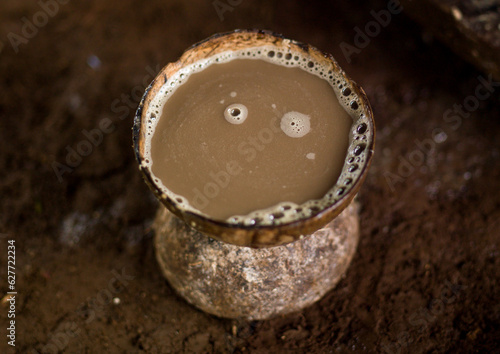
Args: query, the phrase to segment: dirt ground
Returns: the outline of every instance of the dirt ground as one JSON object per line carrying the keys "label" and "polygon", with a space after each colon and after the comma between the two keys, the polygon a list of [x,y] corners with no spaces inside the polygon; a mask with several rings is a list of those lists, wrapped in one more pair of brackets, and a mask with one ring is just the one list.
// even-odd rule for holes
{"label": "dirt ground", "polygon": [[[500,351],[500,118],[500,85],[459,58],[402,13],[395,14],[364,42],[354,36],[388,6],[386,0],[357,3],[328,1],[166,1],[162,0],[28,1],[1,0],[0,7],[0,197],[1,327],[0,352],[39,353],[179,353],[313,353],[380,352],[386,353],[469,352],[491,353]],[[200,312],[178,297],[161,275],[153,251],[151,224],[158,205],[140,176],[131,147],[131,124],[140,96],[159,68],[176,59],[186,47],[212,34],[237,28],[267,28],[332,53],[349,75],[365,89],[373,107],[378,131],[375,155],[370,173],[358,197],[362,204],[360,245],[345,278],[319,302],[301,312],[267,321],[249,322],[220,319]],[[8,310],[7,241],[16,240],[15,349],[7,344]],[[88,155],[79,157],[69,152],[78,149]]]}

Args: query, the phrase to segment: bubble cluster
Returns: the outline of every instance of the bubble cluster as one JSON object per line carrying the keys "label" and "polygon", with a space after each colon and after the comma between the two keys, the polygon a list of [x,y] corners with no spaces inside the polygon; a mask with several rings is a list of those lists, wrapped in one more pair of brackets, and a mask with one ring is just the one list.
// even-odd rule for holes
{"label": "bubble cluster", "polygon": [[242,104],[231,104],[231,105],[227,107],[224,111],[224,116],[226,120],[227,121],[232,124],[242,124],[246,119],[248,115],[248,110],[246,106]]}
{"label": "bubble cluster", "polygon": [[[367,148],[372,142],[373,127],[371,119],[364,116],[361,101],[351,83],[346,80],[341,71],[337,71],[332,64],[323,65],[303,53],[270,45],[254,48],[223,52],[196,62],[179,70],[170,77],[163,76],[164,84],[152,100],[145,115],[148,119],[146,124],[145,155],[140,167],[146,168],[153,177],[164,198],[168,198],[181,209],[203,215],[205,214],[193,207],[185,198],[170,191],[151,171],[152,162],[151,155],[151,140],[165,103],[176,90],[181,85],[193,74],[198,72],[215,63],[224,63],[236,59],[258,59],[287,67],[298,67],[329,82],[340,104],[353,119],[353,123],[349,138],[350,141],[343,168],[337,181],[322,199],[308,201],[300,205],[286,201],[267,209],[257,210],[247,215],[236,215],[226,220],[227,223],[246,225],[277,225],[294,221],[309,217],[318,213],[326,207],[333,205],[341,200],[360,177],[365,162],[371,152]],[[310,131],[310,121],[309,116],[298,112],[289,112],[282,116],[280,127],[289,137],[298,138],[304,136]],[[227,121],[233,124],[242,124],[248,116],[248,109],[242,104],[232,104],[224,109],[224,116]],[[314,161],[315,153],[307,153],[306,158]],[[229,96],[236,97],[236,92],[232,91]],[[223,104],[224,100],[219,101]]]}
{"label": "bubble cluster", "polygon": [[310,116],[294,111],[290,111],[292,112],[285,113],[281,119],[280,126],[281,130],[288,136],[294,138],[299,138],[304,136],[310,132]]}

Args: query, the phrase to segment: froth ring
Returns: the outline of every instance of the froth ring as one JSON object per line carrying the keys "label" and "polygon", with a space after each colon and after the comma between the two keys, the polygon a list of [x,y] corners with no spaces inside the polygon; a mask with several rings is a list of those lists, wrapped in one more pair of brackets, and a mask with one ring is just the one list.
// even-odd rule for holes
{"label": "froth ring", "polygon": [[242,124],[246,119],[248,115],[248,110],[246,106],[242,104],[231,104],[226,108],[224,112],[224,116],[227,121],[232,124]]}

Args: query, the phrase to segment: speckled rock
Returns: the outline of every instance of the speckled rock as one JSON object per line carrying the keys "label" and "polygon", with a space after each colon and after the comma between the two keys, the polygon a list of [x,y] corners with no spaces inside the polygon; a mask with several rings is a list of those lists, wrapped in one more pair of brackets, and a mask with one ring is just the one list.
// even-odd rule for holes
{"label": "speckled rock", "polygon": [[253,320],[265,319],[299,310],[312,304],[333,288],[345,273],[357,246],[359,235],[358,203],[352,202],[338,217],[321,229],[290,244],[268,248],[258,249],[233,245],[218,241],[201,233],[190,227],[163,207],[159,210],[154,224],[156,253],[161,269],[173,288],[189,302],[202,310],[220,317],[233,318],[242,318]]}

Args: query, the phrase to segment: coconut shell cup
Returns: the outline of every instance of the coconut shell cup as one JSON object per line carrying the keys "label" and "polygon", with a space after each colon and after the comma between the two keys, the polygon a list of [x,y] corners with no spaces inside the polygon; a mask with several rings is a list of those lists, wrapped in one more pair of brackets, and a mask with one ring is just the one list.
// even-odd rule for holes
{"label": "coconut shell cup", "polygon": [[[196,230],[215,239],[234,245],[257,248],[277,246],[292,242],[312,233],[328,224],[348,206],[357,193],[365,178],[373,155],[375,129],[372,111],[364,91],[345,74],[331,55],[322,52],[311,46],[288,39],[272,32],[260,30],[235,30],[237,31],[221,34],[217,34],[187,49],[179,60],[164,67],[146,90],[135,116],[133,131],[134,150],[141,171],[148,185],[168,210]],[[178,70],[199,61],[224,52],[265,46],[272,46],[281,51],[290,52],[299,52],[305,57],[327,67],[332,71],[342,76],[350,89],[357,95],[357,108],[361,113],[359,120],[353,121],[350,136],[350,142],[342,172],[336,183],[332,180],[334,200],[323,208],[311,208],[310,215],[288,222],[275,221],[265,225],[249,225],[213,219],[205,215],[180,208],[176,201],[163,193],[153,178],[151,170],[144,162],[145,158],[147,114],[151,102],[161,89]]]}

